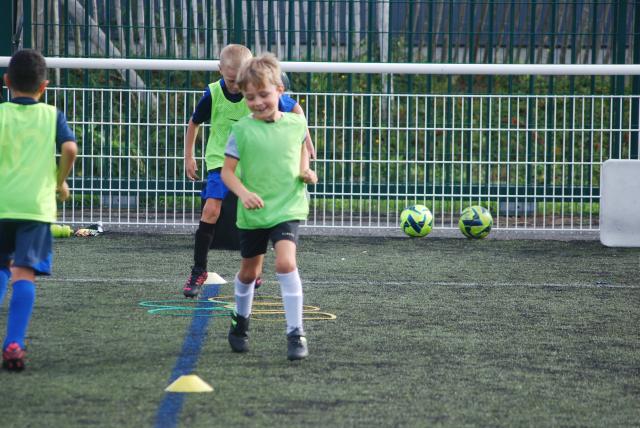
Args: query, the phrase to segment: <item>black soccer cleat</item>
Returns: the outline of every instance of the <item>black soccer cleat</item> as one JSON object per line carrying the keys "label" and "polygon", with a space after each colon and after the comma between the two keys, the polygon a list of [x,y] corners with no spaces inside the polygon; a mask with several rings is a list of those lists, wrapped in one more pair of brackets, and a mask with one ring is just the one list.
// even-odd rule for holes
{"label": "black soccer cleat", "polygon": [[249,326],[249,317],[246,318],[239,315],[234,311],[231,316],[231,325],[228,336],[228,340],[231,347],[234,352],[244,353],[249,351],[248,340],[249,338],[247,333]]}
{"label": "black soccer cleat", "polygon": [[296,360],[300,360],[306,358],[309,354],[307,345],[307,341],[303,331],[301,328],[297,328],[287,334],[287,358],[291,361]]}
{"label": "black soccer cleat", "polygon": [[206,270],[192,269],[192,271],[184,286],[183,291],[184,296],[188,298],[197,298],[202,290],[203,285],[206,280],[208,276],[208,272]]}
{"label": "black soccer cleat", "polygon": [[18,343],[11,343],[3,350],[2,357],[3,360],[2,365],[3,368],[9,371],[20,371],[24,370],[25,366],[25,352]]}

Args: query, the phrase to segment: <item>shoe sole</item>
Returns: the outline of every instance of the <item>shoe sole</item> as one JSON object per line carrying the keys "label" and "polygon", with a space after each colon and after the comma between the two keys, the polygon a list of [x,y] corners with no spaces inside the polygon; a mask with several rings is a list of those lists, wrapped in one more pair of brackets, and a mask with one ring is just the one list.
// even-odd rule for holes
{"label": "shoe sole", "polygon": [[302,338],[304,345],[304,347],[297,347],[296,352],[292,352],[288,350],[287,355],[288,360],[292,361],[297,360],[301,360],[307,358],[309,354],[307,345],[306,344],[306,339]]}
{"label": "shoe sole", "polygon": [[183,293],[186,298],[198,298],[200,293],[198,293],[194,294],[185,292]]}
{"label": "shoe sole", "polygon": [[195,291],[191,290],[187,290],[183,289],[183,293],[186,298],[198,298],[201,293],[201,288],[199,288]]}
{"label": "shoe sole", "polygon": [[7,347],[7,349],[3,352],[2,359],[3,357],[2,366],[5,370],[12,371],[21,371],[25,369],[25,354],[24,350],[18,347],[17,348],[13,347],[11,350],[7,350],[15,344],[12,344]]}
{"label": "shoe sole", "polygon": [[303,354],[299,354],[293,355],[289,354],[287,355],[287,359],[290,361],[302,360],[307,358],[309,354],[308,351]]}
{"label": "shoe sole", "polygon": [[2,366],[5,370],[17,372],[22,371],[25,369],[24,361],[20,359],[14,359],[12,360],[4,360]]}
{"label": "shoe sole", "polygon": [[229,335],[228,340],[231,348],[233,352],[240,353],[245,353],[249,351],[248,342],[248,340],[243,340],[232,335]]}

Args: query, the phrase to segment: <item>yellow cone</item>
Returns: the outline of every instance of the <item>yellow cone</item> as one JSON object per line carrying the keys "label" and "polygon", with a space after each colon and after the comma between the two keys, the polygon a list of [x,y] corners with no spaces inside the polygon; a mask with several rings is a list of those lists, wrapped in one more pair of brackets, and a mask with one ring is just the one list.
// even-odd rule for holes
{"label": "yellow cone", "polygon": [[221,276],[214,272],[208,272],[208,275],[207,279],[204,284],[211,284],[218,285],[227,283],[228,282],[221,277]]}
{"label": "yellow cone", "polygon": [[165,391],[170,392],[192,393],[203,392],[212,392],[213,388],[196,375],[183,375],[178,378],[165,389]]}

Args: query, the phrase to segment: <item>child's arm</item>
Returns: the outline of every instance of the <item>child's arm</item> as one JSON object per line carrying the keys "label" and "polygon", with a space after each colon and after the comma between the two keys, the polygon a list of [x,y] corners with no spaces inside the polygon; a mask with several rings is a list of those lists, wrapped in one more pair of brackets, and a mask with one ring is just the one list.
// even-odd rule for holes
{"label": "child's arm", "polygon": [[307,152],[307,148],[306,144],[303,144],[301,150],[300,173],[300,177],[305,183],[310,184],[316,184],[318,180],[316,173],[312,170],[310,168],[309,153]]}
{"label": "child's arm", "polygon": [[66,141],[61,146],[61,155],[57,173],[56,187],[56,191],[58,195],[58,199],[61,201],[68,199],[70,192],[66,180],[73,166],[77,153],[77,145],[75,141]]}
{"label": "child's arm", "polygon": [[224,183],[234,194],[236,194],[243,204],[244,207],[248,209],[264,208],[264,202],[258,195],[250,191],[246,188],[235,174],[235,171],[239,160],[229,156],[226,156],[222,169],[221,176]]}
{"label": "child's arm", "polygon": [[[309,130],[307,126],[305,139],[305,143],[310,159],[315,160],[316,158],[316,154],[312,139]],[[301,106],[297,102],[293,108],[292,108],[291,112],[305,116],[304,112]]]}
{"label": "child's arm", "polygon": [[184,158],[185,174],[191,181],[199,180],[199,176],[197,174],[198,166],[193,154],[195,143],[196,138],[199,128],[199,124],[194,123],[192,119],[190,119],[188,125],[187,131],[185,136],[185,140],[184,147],[185,145]]}

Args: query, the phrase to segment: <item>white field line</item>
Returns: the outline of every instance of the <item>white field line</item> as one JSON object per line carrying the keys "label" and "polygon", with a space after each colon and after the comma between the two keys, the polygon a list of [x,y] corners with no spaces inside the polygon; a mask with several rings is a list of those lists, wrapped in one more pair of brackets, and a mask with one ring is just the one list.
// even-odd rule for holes
{"label": "white field line", "polygon": [[[437,281],[431,282],[427,281],[424,285],[431,286],[478,288],[524,287],[527,288],[562,288],[625,289],[640,289],[640,285],[622,285],[603,283],[574,283],[570,284],[550,283],[528,283],[506,282],[491,283],[471,282],[441,282]],[[181,285],[184,279],[180,278],[173,279],[169,278],[75,278],[53,277],[41,277],[36,280],[42,282],[100,283],[101,284],[110,283],[170,283]],[[398,286],[407,284],[409,282],[387,281],[371,281],[346,279],[342,281],[323,281],[303,280],[303,285],[313,285],[336,286],[348,284],[359,284],[383,286],[385,285]],[[266,280],[263,282],[268,283],[277,284],[276,280]],[[233,284],[228,281],[226,285]]]}

